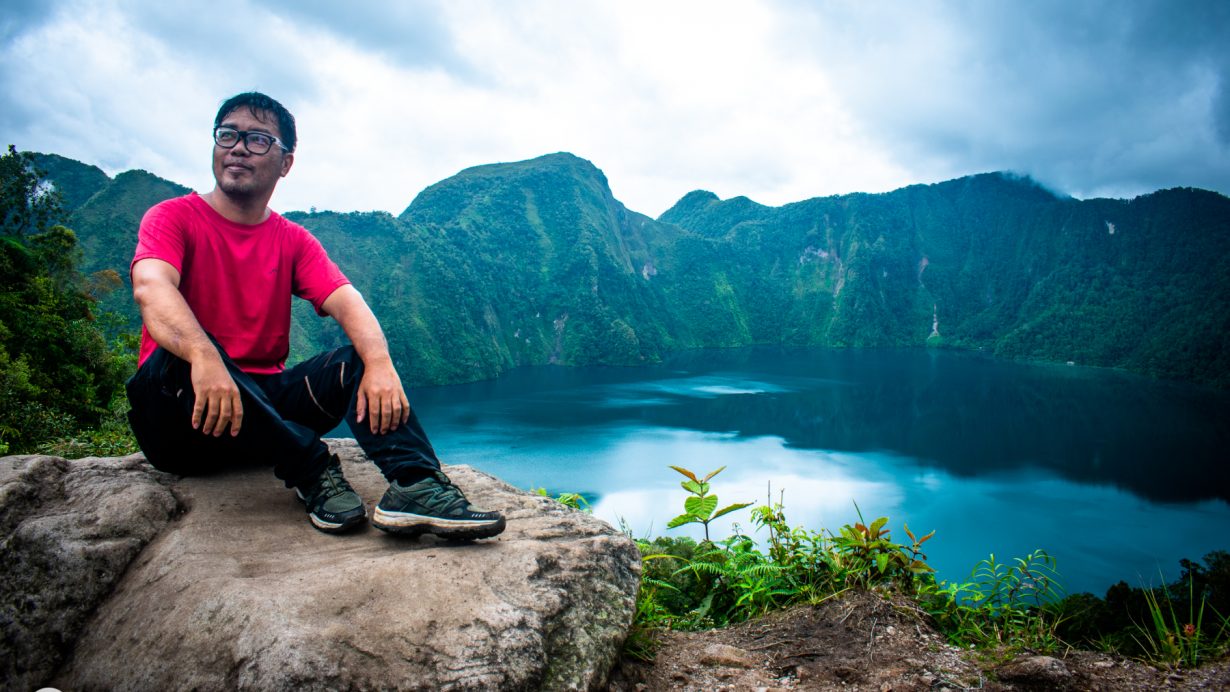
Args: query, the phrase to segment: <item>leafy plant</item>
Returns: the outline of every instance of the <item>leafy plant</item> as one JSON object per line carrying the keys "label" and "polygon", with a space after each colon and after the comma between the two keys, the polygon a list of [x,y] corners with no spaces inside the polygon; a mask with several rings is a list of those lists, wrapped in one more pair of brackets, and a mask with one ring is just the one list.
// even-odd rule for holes
{"label": "leafy plant", "polygon": [[709,527],[710,522],[729,513],[749,506],[754,503],[735,503],[717,510],[718,497],[710,493],[710,480],[727,467],[723,466],[709,473],[702,478],[698,478],[691,470],[677,466],[669,466],[687,478],[680,486],[691,495],[684,500],[684,513],[669,521],[666,527],[675,528],[692,523],[702,524],[706,542],[710,542]]}
{"label": "leafy plant", "polygon": [[557,495],[552,497],[545,487],[540,487],[532,490],[532,492],[540,496],[549,498],[554,500],[565,506],[581,511],[589,512],[591,510],[589,501],[580,493],[566,492],[562,492]]}
{"label": "leafy plant", "polygon": [[[767,553],[751,537],[739,534],[715,541],[708,535],[698,543],[689,538],[663,538],[637,542],[643,557],[642,586],[638,602],[633,646],[643,654],[655,628],[693,629],[731,624],[800,602],[818,603],[855,585],[867,585],[888,581],[903,583],[931,574],[920,548],[934,533],[918,538],[906,528],[912,544],[904,546],[892,542],[883,526],[886,520],[844,527],[840,536],[788,525],[781,502],[753,508],[751,521],[768,532]],[[694,522],[704,525],[718,517],[748,506],[752,503],[736,503],[718,510],[718,499],[710,491],[709,481],[724,469],[718,469],[701,478],[686,469],[671,467],[686,477],[683,487],[690,493],[685,502],[685,512],[670,523],[672,527]]]}
{"label": "leafy plant", "polygon": [[962,583],[944,583],[923,589],[920,600],[937,621],[953,643],[982,646],[1003,645],[1040,651],[1054,651],[1064,645],[1056,633],[1062,618],[1057,610],[1048,609],[1061,593],[1055,559],[1041,549],[1006,562],[999,562],[994,554],[978,563],[972,571],[970,581]]}
{"label": "leafy plant", "polygon": [[1039,606],[1054,599],[1063,590],[1057,580],[1058,576],[1056,560],[1045,551],[1038,549],[1024,557],[1018,557],[1007,563],[998,562],[992,553],[989,558],[978,563],[973,572],[974,593],[980,596],[980,603],[997,610]]}
{"label": "leafy plant", "polygon": [[[1198,604],[1195,592],[1195,581],[1189,572],[1187,600],[1188,610],[1185,618],[1179,617],[1169,588],[1145,589],[1144,593],[1150,618],[1149,626],[1136,625],[1140,637],[1133,637],[1146,653],[1145,658],[1148,662],[1173,667],[1194,667],[1224,646],[1229,621],[1213,611],[1222,624],[1211,637],[1206,637],[1204,631],[1204,619],[1208,593],[1201,593]],[[1161,591],[1162,599],[1158,598],[1157,591]]]}
{"label": "leafy plant", "polygon": [[908,547],[893,542],[888,529],[884,528],[888,521],[888,517],[880,517],[867,526],[856,503],[860,521],[852,525],[845,525],[832,537],[835,565],[844,576],[844,581],[851,586],[867,586],[880,581],[896,581],[909,584],[914,577],[930,574],[934,571],[925,561],[927,557],[921,551],[921,545],[934,536],[934,531],[918,539],[905,524],[905,531],[912,541]]}
{"label": "leafy plant", "polygon": [[823,530],[817,531],[809,530],[803,527],[791,527],[786,519],[781,501],[756,507],[752,511],[752,521],[759,528],[767,529],[769,556],[774,563],[783,567],[782,578],[792,592],[792,597],[799,601],[817,603],[844,589],[842,585],[835,583],[836,565],[832,552],[832,544]]}

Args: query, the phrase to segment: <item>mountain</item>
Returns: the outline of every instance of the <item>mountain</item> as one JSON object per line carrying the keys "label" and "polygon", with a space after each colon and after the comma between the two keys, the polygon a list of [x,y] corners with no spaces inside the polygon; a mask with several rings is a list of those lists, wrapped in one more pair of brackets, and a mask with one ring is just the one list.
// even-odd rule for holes
{"label": "mountain", "polygon": [[54,155],[38,154],[34,163],[63,195],[68,218],[65,223],[77,233],[78,245],[82,252],[81,270],[87,274],[114,269],[123,286],[101,298],[101,312],[112,315],[117,323],[110,328],[136,332],[140,331],[140,318],[132,299],[128,267],[135,248],[139,223],[148,208],[165,199],[187,193],[190,189],[141,170],[126,171],[111,179],[99,169]]}
{"label": "mountain", "polygon": [[1028,179],[1001,174],[987,174],[876,195],[859,194],[815,199],[770,209],[739,198],[722,202],[705,193],[691,193],[661,217],[705,237],[721,239],[723,258],[715,266],[746,266],[732,292],[742,299],[754,340],[847,346],[945,345],[989,350],[999,355],[1125,368],[1171,378],[1230,385],[1230,199],[1216,193],[1189,189],[1167,190],[1129,200],[1079,200],[1057,197]]}
{"label": "mountain", "polygon": [[[424,190],[397,219],[385,214],[287,214],[312,230],[377,310],[391,343],[403,344],[398,366],[415,382],[462,381],[490,377],[517,365],[553,363],[633,363],[657,359],[668,350],[696,345],[671,336],[671,311],[651,279],[663,245],[682,231],[627,210],[612,197],[605,177],[591,164],[568,154],[556,154],[527,162],[475,167]],[[305,341],[311,342],[310,330],[304,330]]]}
{"label": "mountain", "polygon": [[[656,220],[629,210],[613,197],[604,174],[588,161],[562,152],[522,162],[477,166],[427,188],[397,217],[381,212],[292,212],[285,214],[313,231],[381,317],[402,376],[413,385],[489,378],[512,367],[531,364],[629,364],[659,360],[666,352],[690,348],[771,344],[851,347],[930,346],[988,350],[998,355],[1124,368],[1163,377],[1230,386],[1230,198],[1202,190],[1172,189],[1128,200],[1077,200],[1056,195],[1027,178],[995,172],[880,194],[849,194],[769,207],[740,196],[725,201],[706,191],[691,192]],[[138,170],[104,182],[63,160],[47,177],[79,203],[68,221],[82,239],[88,267],[126,270],[140,216],[149,205],[185,189]],[[344,340],[336,326],[297,300],[291,354],[301,357]],[[127,316],[136,317],[125,294]]]}
{"label": "mountain", "polygon": [[109,177],[98,167],[54,154],[41,154],[35,153],[33,157],[34,166],[43,173],[46,179],[52,181],[61,194],[66,211],[71,211],[79,207],[110,181]]}

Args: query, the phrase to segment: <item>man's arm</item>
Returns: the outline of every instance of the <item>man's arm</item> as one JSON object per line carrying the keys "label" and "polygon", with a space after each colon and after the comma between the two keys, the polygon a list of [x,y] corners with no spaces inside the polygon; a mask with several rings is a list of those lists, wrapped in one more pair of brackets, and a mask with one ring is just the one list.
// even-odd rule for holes
{"label": "man's arm", "polygon": [[192,425],[206,435],[220,436],[229,424],[232,437],[238,434],[242,424],[243,410],[238,387],[228,372],[216,347],[200,325],[179,290],[180,274],[170,263],[154,258],[146,258],[135,263],[132,269],[133,292],[147,330],[155,342],[168,351],[190,364],[195,401],[192,417]]}
{"label": "man's arm", "polygon": [[409,419],[410,407],[400,379],[392,362],[385,337],[379,323],[361,295],[352,285],[347,284],[336,289],[323,303],[322,310],[337,321],[351,341],[364,364],[364,374],[357,394],[356,413],[358,423],[368,418],[371,432],[383,434],[395,429]]}

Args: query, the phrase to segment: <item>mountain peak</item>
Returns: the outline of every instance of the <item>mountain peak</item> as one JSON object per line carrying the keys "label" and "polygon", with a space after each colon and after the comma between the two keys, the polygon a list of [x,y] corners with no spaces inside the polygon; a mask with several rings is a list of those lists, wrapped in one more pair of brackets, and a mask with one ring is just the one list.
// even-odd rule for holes
{"label": "mountain peak", "polygon": [[85,203],[90,197],[108,184],[111,180],[100,168],[55,154],[47,153],[31,152],[34,165],[44,179],[50,181],[61,194],[66,210],[71,212]]}
{"label": "mountain peak", "polygon": [[534,189],[556,188],[561,189],[573,187],[585,189],[590,194],[605,198],[612,198],[607,177],[592,162],[567,152],[557,152],[522,161],[486,164],[467,168],[452,176],[423,190],[401,214],[401,218],[408,218],[430,206],[439,207],[443,200],[469,198],[477,191],[504,189],[511,187]]}
{"label": "mountain peak", "polygon": [[972,184],[999,187],[1005,189],[1012,189],[1024,194],[1032,196],[1044,201],[1050,201],[1070,199],[1068,195],[1061,193],[1045,185],[1026,173],[1011,171],[997,171],[993,172],[973,175],[957,180],[968,180]]}
{"label": "mountain peak", "polygon": [[541,172],[558,174],[563,173],[588,177],[596,175],[606,182],[605,175],[591,162],[568,152],[556,152],[520,161],[483,164],[464,169],[451,178],[444,181],[465,177],[485,177],[502,179]]}
{"label": "mountain peak", "polygon": [[664,222],[678,224],[693,215],[721,202],[720,198],[715,193],[705,190],[695,190],[686,194],[669,209],[662,214],[658,220]]}

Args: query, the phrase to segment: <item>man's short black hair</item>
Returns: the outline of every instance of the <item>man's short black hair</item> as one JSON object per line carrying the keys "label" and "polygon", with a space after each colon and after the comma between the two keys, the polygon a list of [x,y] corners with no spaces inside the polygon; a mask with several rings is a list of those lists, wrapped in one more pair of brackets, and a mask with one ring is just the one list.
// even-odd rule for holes
{"label": "man's short black hair", "polygon": [[293,115],[278,101],[260,92],[246,92],[234,96],[226,100],[219,109],[214,122],[215,128],[221,125],[224,118],[232,112],[241,107],[247,107],[254,117],[261,118],[259,111],[265,111],[273,114],[276,118],[281,141],[289,151],[294,151],[297,141],[296,127]]}

